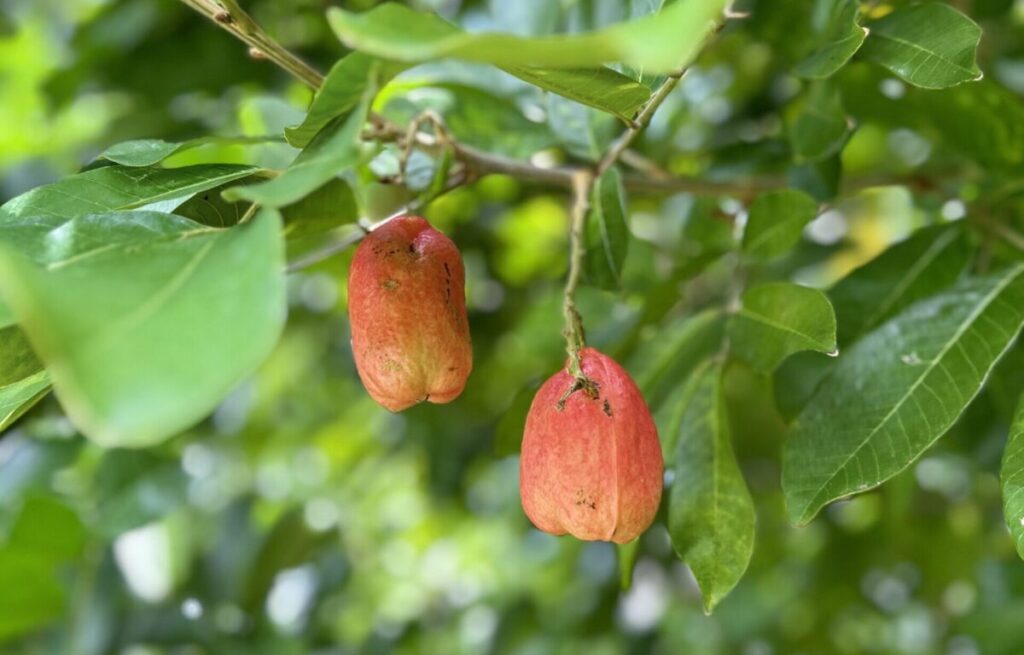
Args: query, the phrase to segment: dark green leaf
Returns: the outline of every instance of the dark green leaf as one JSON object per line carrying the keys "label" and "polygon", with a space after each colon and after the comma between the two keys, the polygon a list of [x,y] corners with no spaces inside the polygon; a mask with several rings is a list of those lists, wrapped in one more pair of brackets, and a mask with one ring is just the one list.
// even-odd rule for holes
{"label": "dark green leaf", "polygon": [[815,82],[810,85],[807,97],[792,123],[789,130],[789,138],[796,162],[810,162],[819,161],[838,153],[845,144],[853,128],[852,121],[846,116],[836,87],[828,82]]}
{"label": "dark green leaf", "polygon": [[500,67],[505,71],[537,87],[616,116],[630,122],[650,97],[650,89],[626,76],[606,67],[590,69],[549,69],[521,66],[508,65]]}
{"label": "dark green leaf", "polygon": [[143,167],[152,166],[172,155],[190,149],[206,145],[243,145],[260,144],[284,140],[277,136],[265,136],[249,137],[243,136],[231,137],[205,136],[182,142],[170,142],[159,139],[146,139],[126,141],[113,145],[102,152],[96,159],[104,159],[127,167]]}
{"label": "dark green leaf", "polygon": [[494,442],[494,452],[496,456],[503,457],[519,453],[524,431],[526,418],[535,395],[540,385],[540,380],[533,380],[517,392],[509,407],[499,420],[495,429]]}
{"label": "dark green leaf", "polygon": [[983,76],[976,64],[976,51],[981,35],[981,28],[969,18],[946,3],[929,2],[900,8],[870,25],[870,34],[860,51],[863,57],[881,65],[909,83],[923,88],[940,89],[979,79]]}
{"label": "dark green leaf", "polygon": [[451,57],[500,65],[563,68],[594,68],[606,63],[623,63],[652,72],[671,72],[689,65],[721,18],[727,3],[723,0],[687,0],[676,3],[656,14],[596,31],[582,34],[527,37],[497,33],[470,34],[462,31],[433,14],[419,13],[396,3],[386,3],[359,15],[336,8],[328,9],[328,19],[336,34],[348,47],[390,59],[412,62]]}
{"label": "dark green leaf", "polygon": [[1017,266],[988,277],[967,278],[948,291],[916,303],[854,344],[840,359],[835,370],[795,422],[784,452],[783,485],[791,520],[806,524],[828,502],[875,487],[907,467],[951,427],[982,386],[990,370],[1014,340],[1024,321],[1024,266]]}
{"label": "dark green leaf", "polygon": [[783,189],[762,193],[750,205],[747,223],[744,230],[742,247],[744,252],[752,257],[767,258],[775,257],[785,253],[798,242],[805,226],[818,214],[818,203],[805,193],[794,189]]}
{"label": "dark green leaf", "polygon": [[623,190],[620,175],[616,169],[612,168],[595,181],[591,195],[590,208],[586,218],[584,272],[586,280],[592,285],[607,289],[618,289],[621,284],[622,267],[628,250],[630,234],[626,219]]}
{"label": "dark green leaf", "polygon": [[108,166],[84,172],[32,190],[5,203],[0,209],[0,224],[22,217],[35,216],[70,218],[103,212],[136,208],[166,200],[179,199],[184,200],[198,192],[216,187],[228,182],[250,176],[258,171],[256,167],[224,164],[206,164],[172,169]]}
{"label": "dark green leaf", "polygon": [[304,519],[301,511],[291,511],[280,518],[268,534],[250,570],[243,593],[242,604],[248,612],[257,612],[263,605],[277,574],[282,570],[295,567],[308,561],[320,547],[336,538],[331,532],[315,532],[310,529]]}
{"label": "dark green leaf", "polygon": [[635,373],[635,379],[650,407],[656,408],[665,400],[669,390],[674,388],[689,375],[698,363],[716,352],[719,348],[723,337],[724,327],[722,314],[714,310],[708,310],[658,328],[654,337],[640,345],[630,361],[629,370]]}
{"label": "dark green leaf", "polygon": [[863,43],[869,30],[859,25],[858,20],[859,9],[857,0],[835,0],[829,22],[821,43],[812,53],[795,67],[794,72],[802,77],[819,79],[829,77],[850,60]]}
{"label": "dark green leaf", "polygon": [[732,449],[731,433],[722,382],[722,367],[720,363],[705,363],[685,385],[686,389],[679,394],[680,402],[674,423],[676,445],[671,462],[674,477],[670,490],[668,527],[675,551],[690,567],[701,589],[705,612],[709,613],[733,588],[745,572],[752,554],[756,520],[753,503]]}
{"label": "dark green leaf", "polygon": [[1024,396],[1018,404],[1003,455],[1000,475],[1002,488],[1004,518],[1020,557],[1024,560]]}
{"label": "dark green leaf", "polygon": [[111,538],[163,518],[187,502],[188,479],[177,459],[157,456],[145,450],[110,450],[104,457],[96,473],[96,487],[94,492],[98,505],[98,515],[92,524],[93,528],[104,536]]}
{"label": "dark green leaf", "polygon": [[267,207],[281,207],[295,203],[347,170],[355,166],[360,160],[360,133],[366,120],[373,94],[371,89],[367,89],[358,107],[343,120],[339,118],[322,130],[279,177],[261,184],[234,187],[222,193],[225,198],[232,201],[242,199],[251,201]]}
{"label": "dark green leaf", "polygon": [[409,66],[377,58],[361,52],[354,52],[347,55],[334,64],[314,98],[306,117],[300,125],[286,128],[285,135],[289,143],[296,147],[304,147],[330,122],[356,108],[372,83],[383,85]]}
{"label": "dark green leaf", "polygon": [[742,297],[742,306],[729,321],[728,332],[732,352],[752,365],[756,370],[771,372],[787,357],[799,351],[809,350],[836,355],[836,323],[832,308],[825,294],[815,289],[784,282],[763,284],[747,290]]}
{"label": "dark green leaf", "polygon": [[879,256],[852,272],[833,286],[829,293],[836,312],[839,343],[845,345],[872,329],[915,301],[934,294],[951,285],[962,273],[968,264],[970,256],[965,234],[959,226],[941,225],[922,229],[909,238],[891,247]]}
{"label": "dark green leaf", "polygon": [[268,355],[276,340],[285,316],[282,240],[279,216],[264,210],[250,223],[226,230],[214,230],[177,216],[147,212],[126,212],[86,216],[62,223],[57,219],[36,219],[0,228],[0,293],[12,307],[35,350],[50,371],[60,402],[77,427],[101,444],[138,446],[155,443],[197,422]]}
{"label": "dark green leaf", "polygon": [[346,182],[340,179],[333,179],[315,191],[293,204],[280,208],[285,225],[285,234],[289,239],[306,237],[312,235],[321,234],[344,224],[357,222],[359,216],[358,209],[352,189]]}

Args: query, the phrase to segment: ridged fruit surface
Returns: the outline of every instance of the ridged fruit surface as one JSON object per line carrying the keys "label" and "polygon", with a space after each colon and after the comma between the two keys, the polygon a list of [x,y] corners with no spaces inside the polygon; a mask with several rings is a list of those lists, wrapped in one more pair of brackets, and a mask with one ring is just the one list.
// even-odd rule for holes
{"label": "ridged fruit surface", "polygon": [[655,424],[640,391],[628,373],[614,360],[591,348],[585,348],[581,353],[583,374],[597,386],[593,393],[578,389],[565,397],[575,381],[565,368],[549,378],[536,393],[527,417],[521,450],[520,491],[524,511],[538,529],[556,535],[570,534],[582,540],[599,540],[625,543],[634,539],[650,526],[658,510],[663,485],[663,458]]}
{"label": "ridged fruit surface", "polygon": [[448,403],[461,393],[472,368],[472,350],[465,302],[464,269],[459,251],[452,241],[421,217],[404,216],[393,219],[370,233],[359,245],[349,270],[348,300],[353,352],[359,375],[369,394],[382,406],[396,412],[420,402]]}

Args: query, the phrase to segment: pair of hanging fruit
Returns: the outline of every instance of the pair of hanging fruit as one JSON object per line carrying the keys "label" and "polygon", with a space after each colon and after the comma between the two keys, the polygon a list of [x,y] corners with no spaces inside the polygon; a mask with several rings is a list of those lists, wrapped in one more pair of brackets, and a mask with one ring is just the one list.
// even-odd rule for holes
{"label": "pair of hanging fruit", "polygon": [[[641,393],[627,372],[610,358],[589,347],[580,352],[582,380],[563,369],[548,379],[536,394],[527,418],[521,452],[520,494],[525,513],[538,528],[554,535],[570,534],[580,539],[625,542],[633,540],[653,522],[661,498],[663,461],[655,425]],[[448,403],[462,392],[472,367],[472,352],[464,293],[464,268],[456,245],[421,217],[401,215],[370,233],[357,248],[349,273],[348,296],[353,351],[359,376],[370,395],[385,408],[397,412],[421,402]]]}

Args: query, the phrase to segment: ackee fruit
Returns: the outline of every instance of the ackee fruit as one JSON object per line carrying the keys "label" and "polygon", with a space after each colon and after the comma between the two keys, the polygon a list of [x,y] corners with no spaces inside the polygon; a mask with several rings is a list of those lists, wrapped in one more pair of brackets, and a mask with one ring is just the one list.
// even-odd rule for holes
{"label": "ackee fruit", "polygon": [[538,390],[527,416],[521,450],[520,491],[523,510],[539,530],[556,535],[570,534],[582,540],[599,540],[626,543],[637,537],[653,522],[659,506],[663,483],[663,457],[654,421],[640,391],[630,376],[617,362],[592,348],[581,350],[581,369],[591,385],[578,389],[573,375],[564,369],[553,375]]}
{"label": "ackee fruit", "polygon": [[463,264],[456,244],[419,216],[400,216],[389,221],[366,236],[356,251],[349,273],[348,299],[353,351],[358,373],[369,394],[385,408],[397,412],[420,402],[448,403],[463,391],[472,367],[472,350],[465,301]]}

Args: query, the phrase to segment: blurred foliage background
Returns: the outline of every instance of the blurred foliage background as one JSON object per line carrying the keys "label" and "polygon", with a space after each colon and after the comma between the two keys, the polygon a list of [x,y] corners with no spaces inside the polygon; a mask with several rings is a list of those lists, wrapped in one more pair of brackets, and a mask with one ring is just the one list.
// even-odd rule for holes
{"label": "blurred foliage background", "polygon": [[[348,252],[289,278],[291,312],[285,335],[272,359],[202,424],[157,449],[106,451],[76,435],[52,398],[28,413],[0,444],[0,652],[147,655],[209,653],[735,653],[744,655],[862,653],[973,655],[1024,652],[1024,569],[1002,524],[997,469],[1011,406],[1021,388],[1022,352],[1017,346],[951,434],[908,470],[876,492],[833,505],[813,524],[797,530],[786,521],[779,484],[779,455],[785,423],[772,398],[786,384],[733,365],[727,379],[735,448],[758,508],[754,561],[736,591],[708,618],[692,576],[673,554],[662,522],[642,537],[631,584],[622,588],[617,552],[611,545],[554,538],[532,529],[519,507],[516,446],[531,385],[561,366],[560,287],[566,268],[567,199],[563,193],[495,176],[442,197],[425,210],[429,219],[458,243],[465,258],[476,363],[467,391],[456,402],[389,415],[362,392],[349,350],[344,301]],[[673,171],[715,177],[787,171],[828,197],[829,166],[841,167],[848,178],[925,173],[939,183],[851,190],[811,227],[797,251],[753,274],[824,286],[922,225],[959,219],[986,184],[1020,167],[1013,134],[985,143],[970,130],[972,95],[927,96],[863,62],[845,68],[838,81],[858,131],[830,164],[791,168],[785,135],[804,85],[787,71],[805,54],[824,2],[750,0],[737,4],[752,16],[724,31],[666,103],[637,150]],[[108,144],[131,138],[185,139],[206,134],[268,134],[300,121],[311,93],[183,5],[165,0],[0,0],[0,201],[80,169]],[[630,198],[632,241],[622,293],[584,289],[580,300],[590,340],[642,377],[653,343],[681,318],[721,299],[729,270],[718,258],[731,245],[730,219],[742,209],[739,199],[721,201],[683,194]],[[470,28],[542,33],[595,27],[627,17],[643,3],[603,0],[423,1],[410,5],[439,12]],[[1007,0],[959,0],[953,3],[985,28],[979,60],[988,77],[968,94],[996,94],[1015,117],[1024,88],[1024,4]],[[269,33],[324,71],[344,52],[323,20],[325,0],[255,0],[244,4]],[[477,85],[513,102],[536,126],[538,143],[574,148],[571,121],[557,121],[559,103],[490,68],[441,63],[425,67],[434,78]],[[178,155],[178,163],[244,160],[241,146],[211,146]],[[500,112],[465,112],[466,133],[501,134]],[[294,154],[283,144],[260,145],[256,157],[271,163]],[[968,183],[946,186],[934,172],[967,165]],[[796,358],[784,368],[814,367],[814,354]],[[365,0],[339,3],[350,10],[374,5]]]}

